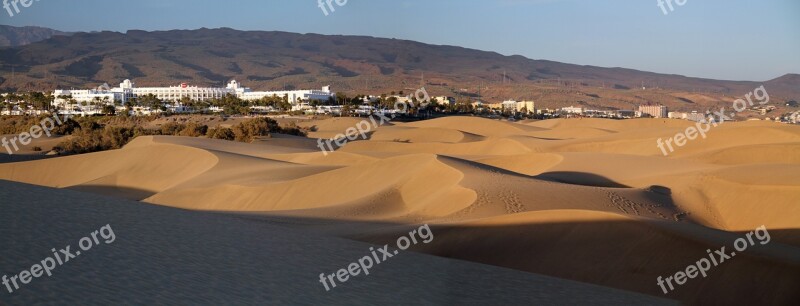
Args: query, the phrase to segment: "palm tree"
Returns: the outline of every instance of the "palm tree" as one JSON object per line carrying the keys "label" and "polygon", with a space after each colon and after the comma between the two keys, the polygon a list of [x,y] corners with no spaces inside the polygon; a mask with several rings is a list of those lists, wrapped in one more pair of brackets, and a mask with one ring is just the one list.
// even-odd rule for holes
{"label": "palm tree", "polygon": [[60,106],[64,108],[68,107],[69,101],[70,98],[71,100],[71,96],[69,95],[60,95],[57,97],[61,102],[62,100],[62,105]]}
{"label": "palm tree", "polygon": [[51,94],[53,93],[47,92],[45,98],[46,98],[45,103],[46,101],[46,109],[49,113],[53,107],[53,104],[56,97]]}
{"label": "palm tree", "polygon": [[74,112],[75,108],[78,103],[79,102],[75,99],[71,97],[69,100],[70,112]]}
{"label": "palm tree", "polygon": [[91,107],[91,109],[92,113],[96,112],[96,104],[97,106],[100,102],[102,100],[98,97],[94,97],[92,102],[90,103]]}

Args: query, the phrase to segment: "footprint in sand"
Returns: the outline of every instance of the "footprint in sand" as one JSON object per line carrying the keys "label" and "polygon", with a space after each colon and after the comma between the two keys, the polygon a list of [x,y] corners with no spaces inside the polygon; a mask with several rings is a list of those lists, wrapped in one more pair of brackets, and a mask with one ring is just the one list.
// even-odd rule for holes
{"label": "footprint in sand", "polygon": [[664,208],[663,204],[644,204],[630,200],[612,191],[607,190],[606,193],[612,203],[611,207],[616,208],[624,213],[628,214],[641,215],[640,209],[644,209],[651,214],[666,220],[682,221],[691,213],[684,211],[679,211],[671,216],[671,218],[655,208]]}

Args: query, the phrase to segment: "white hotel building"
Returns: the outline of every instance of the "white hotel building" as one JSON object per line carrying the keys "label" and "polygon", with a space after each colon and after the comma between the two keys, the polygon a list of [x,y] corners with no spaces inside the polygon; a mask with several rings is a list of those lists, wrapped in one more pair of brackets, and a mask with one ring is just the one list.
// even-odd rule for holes
{"label": "white hotel building", "polygon": [[116,101],[127,103],[131,98],[145,96],[151,94],[166,102],[175,102],[187,97],[193,100],[201,101],[221,98],[229,94],[235,95],[241,99],[251,101],[273,96],[282,97],[287,96],[290,103],[294,105],[304,101],[316,100],[325,101],[331,98],[335,98],[335,93],[330,91],[330,86],[326,86],[319,90],[270,91],[253,91],[249,88],[241,86],[237,81],[233,80],[224,88],[188,86],[185,82],[179,86],[163,87],[135,87],[134,83],[129,80],[125,80],[116,88],[110,88],[105,84],[95,89],[81,90],[55,90],[53,94],[56,98],[54,102],[58,105],[63,105],[68,102],[58,96],[70,96],[78,102],[104,101],[112,105]]}
{"label": "white hotel building", "polygon": [[226,87],[227,90],[232,90],[235,95],[243,100],[252,101],[261,99],[261,98],[274,96],[281,97],[287,96],[290,103],[294,105],[300,102],[308,102],[314,100],[325,102],[331,98],[335,98],[335,93],[330,91],[330,86],[325,86],[320,90],[304,90],[282,91],[253,91],[249,88],[243,87],[233,79]]}

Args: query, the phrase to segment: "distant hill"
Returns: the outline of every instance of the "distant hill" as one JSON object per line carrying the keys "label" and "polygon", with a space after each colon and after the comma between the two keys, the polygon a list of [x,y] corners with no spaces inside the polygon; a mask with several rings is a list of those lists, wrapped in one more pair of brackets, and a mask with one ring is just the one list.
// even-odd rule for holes
{"label": "distant hill", "polygon": [[197,30],[145,31],[77,33],[71,36],[55,36],[49,39],[23,46],[0,49],[0,89],[47,89],[70,87],[86,88],[107,82],[114,85],[125,79],[132,79],[139,85],[176,85],[182,82],[198,85],[221,85],[233,78],[254,89],[315,88],[330,84],[337,91],[375,93],[404,90],[410,92],[424,85],[433,94],[442,94],[477,97],[490,100],[509,98],[540,98],[555,93],[566,93],[558,98],[563,104],[576,103],[584,97],[588,106],[592,99],[604,98],[605,93],[585,93],[587,88],[602,88],[624,96],[598,101],[623,107],[653,100],[635,92],[644,88],[702,94],[702,97],[685,96],[664,102],[679,105],[693,105],[704,100],[719,101],[726,97],[742,95],[765,83],[771,95],[800,99],[800,78],[794,74],[763,82],[724,81],[654,73],[621,68],[605,68],[529,59],[519,55],[507,56],[496,53],[458,47],[426,44],[412,41],[358,36],[327,35],[203,28]]}
{"label": "distant hill", "polygon": [[0,25],[0,47],[11,47],[22,46],[47,39],[56,35],[71,35],[71,33],[59,31],[47,28],[30,26],[22,27],[17,27],[5,25]]}

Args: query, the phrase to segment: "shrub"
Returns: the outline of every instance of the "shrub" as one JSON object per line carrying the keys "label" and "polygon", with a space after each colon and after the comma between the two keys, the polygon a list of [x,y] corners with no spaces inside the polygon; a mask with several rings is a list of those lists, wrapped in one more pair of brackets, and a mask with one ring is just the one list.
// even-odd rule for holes
{"label": "shrub", "polygon": [[208,126],[206,125],[200,125],[196,123],[188,123],[185,127],[179,134],[180,136],[199,137],[207,135],[208,131]]}
{"label": "shrub", "polygon": [[132,130],[128,128],[120,127],[115,127],[107,126],[102,130],[101,139],[101,146],[103,150],[114,149],[120,149],[131,140],[133,139],[134,134]]}
{"label": "shrub", "polygon": [[179,135],[180,132],[186,128],[186,126],[182,124],[170,122],[165,124],[161,126],[161,135],[167,135],[172,136]]}
{"label": "shrub", "polygon": [[275,120],[268,118],[256,118],[239,124],[233,127],[233,131],[235,135],[235,140],[242,142],[252,142],[257,136],[270,136],[270,132],[279,132],[281,129]]}
{"label": "shrub", "polygon": [[215,139],[232,140],[230,141],[235,140],[235,135],[233,131],[229,128],[218,127],[218,128],[211,129],[209,130],[207,136],[210,138]]}
{"label": "shrub", "polygon": [[81,127],[79,123],[71,118],[68,119],[64,120],[62,120],[62,125],[57,125],[52,131],[51,133],[55,135],[69,135],[73,133],[73,132]]}
{"label": "shrub", "polygon": [[[52,118],[53,115],[42,115],[40,116],[4,116],[0,117],[0,134],[15,134],[29,131],[32,126],[41,124],[43,120],[50,118],[53,120],[54,129],[51,130],[51,134],[60,135],[70,135],[74,130],[80,126],[75,120],[68,119],[60,124],[53,119]],[[58,120],[64,120],[60,115]]]}
{"label": "shrub", "polygon": [[61,148],[63,153],[79,154],[84,153],[94,152],[102,150],[100,133],[97,131],[85,129],[79,129],[68,139],[60,143],[57,147]]}
{"label": "shrub", "polygon": [[106,126],[104,127],[98,125],[96,129],[88,128],[94,124],[84,124],[85,128],[78,129],[70,138],[62,142],[53,149],[61,153],[65,153],[78,154],[95,152],[121,148],[136,136],[136,130],[131,128]]}
{"label": "shrub", "polygon": [[290,135],[306,137],[308,133],[308,130],[304,128],[298,127],[294,122],[290,122],[286,127],[281,128],[281,133]]}

